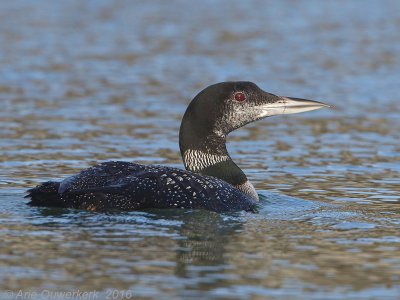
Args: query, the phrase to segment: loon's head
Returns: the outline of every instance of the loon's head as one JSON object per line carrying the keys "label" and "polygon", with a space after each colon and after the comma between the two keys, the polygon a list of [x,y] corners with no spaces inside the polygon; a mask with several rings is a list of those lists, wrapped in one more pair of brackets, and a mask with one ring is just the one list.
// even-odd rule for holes
{"label": "loon's head", "polygon": [[328,105],[315,101],[296,98],[278,96],[264,91],[255,84],[251,82],[239,81],[241,82],[225,82],[219,83],[209,86],[200,92],[192,101],[189,105],[182,121],[182,126],[191,126],[194,132],[199,138],[208,136],[212,134],[219,136],[225,136],[232,131],[247,124],[273,115],[298,113],[318,109]]}
{"label": "loon's head", "polygon": [[226,137],[230,132],[251,122],[271,116],[281,114],[289,114],[318,109],[328,105],[315,101],[296,98],[278,96],[261,90],[258,86],[250,82],[222,82],[208,87],[201,91],[192,101],[189,105],[182,120],[179,137],[179,144],[185,168],[190,171],[219,178],[235,186],[253,201],[258,202],[258,196],[255,190],[241,169],[231,159],[226,148]]}

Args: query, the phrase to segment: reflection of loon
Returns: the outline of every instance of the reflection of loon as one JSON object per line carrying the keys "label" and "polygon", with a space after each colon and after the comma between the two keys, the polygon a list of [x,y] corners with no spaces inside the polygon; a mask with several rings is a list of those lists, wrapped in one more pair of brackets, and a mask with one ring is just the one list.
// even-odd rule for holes
{"label": "reflection of loon", "polygon": [[221,212],[240,210],[252,211],[258,200],[258,195],[244,173],[231,159],[226,148],[226,137],[232,131],[251,122],[273,115],[297,113],[317,109],[328,105],[314,101],[296,98],[280,97],[263,91],[252,82],[224,82],[207,87],[192,100],[185,113],[180,127],[179,144],[186,171],[164,166],[147,166],[133,163],[117,161],[104,162],[84,170],[60,182],[46,182],[30,190],[27,196],[32,200],[29,204],[35,206],[67,207],[101,211],[113,209],[126,210],[136,210],[146,208],[197,208]]}

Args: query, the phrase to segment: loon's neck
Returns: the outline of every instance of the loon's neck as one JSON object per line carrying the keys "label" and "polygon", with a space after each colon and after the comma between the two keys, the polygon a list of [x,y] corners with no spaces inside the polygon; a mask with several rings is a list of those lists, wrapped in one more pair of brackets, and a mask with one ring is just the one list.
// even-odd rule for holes
{"label": "loon's neck", "polygon": [[208,133],[204,127],[200,130],[190,122],[187,123],[184,116],[180,130],[179,144],[182,157],[185,168],[189,171],[215,177],[223,180],[233,185],[255,202],[258,202],[258,196],[254,188],[247,178],[243,171],[235,164],[229,155],[226,148],[226,135],[211,129]]}
{"label": "loon's neck", "polygon": [[[212,134],[207,135],[204,139],[193,140],[194,135],[190,134],[190,143],[185,143],[187,139],[183,138],[180,141],[182,159],[186,169],[192,172],[200,173],[206,175],[214,176],[234,185],[243,183],[248,179],[243,172],[233,161],[229,155],[226,148],[226,137]],[[183,133],[181,137],[186,136]]]}

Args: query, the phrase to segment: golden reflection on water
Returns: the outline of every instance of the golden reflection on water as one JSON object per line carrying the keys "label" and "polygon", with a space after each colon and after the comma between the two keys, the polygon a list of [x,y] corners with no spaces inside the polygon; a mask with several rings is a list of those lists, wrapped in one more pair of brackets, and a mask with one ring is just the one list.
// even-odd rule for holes
{"label": "golden reflection on water", "polygon": [[[308,291],[333,291],[351,286],[355,290],[362,290],[374,286],[390,287],[400,275],[398,248],[397,230],[388,226],[361,226],[364,216],[372,219],[383,218],[378,212],[354,213],[348,219],[340,209],[327,210],[322,207],[293,220],[265,219],[253,217],[244,221],[225,219],[217,214],[205,212],[183,214],[138,215],[134,217],[124,214],[123,219],[112,215],[108,217],[85,213],[77,217],[75,212],[63,215],[51,210],[42,209],[43,218],[47,217],[50,222],[37,225],[8,224],[9,234],[4,241],[7,251],[2,254],[16,271],[2,282],[10,289],[36,289],[41,286],[50,287],[57,286],[61,291],[72,285],[84,290],[102,290],[106,288],[129,289],[133,287],[136,292],[154,285],[159,285],[158,293],[168,292],[172,288],[185,286],[195,290],[210,290],[222,286],[240,286],[244,284],[274,289],[287,288],[289,284],[300,284]],[[69,219],[69,224],[62,224],[58,218]],[[166,221],[162,224],[157,222],[161,215]],[[177,282],[167,281],[175,277]],[[20,239],[23,231],[24,240]],[[24,271],[19,275],[18,270]]]}

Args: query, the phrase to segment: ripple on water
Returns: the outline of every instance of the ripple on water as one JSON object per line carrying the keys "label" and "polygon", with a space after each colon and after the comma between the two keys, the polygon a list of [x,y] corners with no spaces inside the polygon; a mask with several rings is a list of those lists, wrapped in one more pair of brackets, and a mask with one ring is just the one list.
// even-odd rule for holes
{"label": "ripple on water", "polygon": [[[0,43],[2,47],[0,82],[0,199],[0,260],[0,285],[2,290],[104,291],[108,290],[132,290],[135,297],[150,298],[301,298],[306,299],[353,298],[397,298],[400,293],[399,229],[400,223],[399,153],[400,125],[398,98],[399,58],[398,1],[389,0],[383,5],[377,1],[313,1],[240,2],[148,1],[138,4],[133,1],[22,1],[0,1]],[[179,122],[188,102],[200,89],[214,82],[244,79],[253,81],[272,93],[324,100],[335,108],[293,116],[268,118],[234,133],[228,138],[228,147],[233,158],[244,170],[259,192],[261,198],[257,213],[216,214],[211,212],[171,210],[98,214],[66,209],[32,208],[25,205],[24,191],[42,181],[62,179],[96,162],[117,159],[182,167],[178,144]]]}

